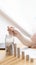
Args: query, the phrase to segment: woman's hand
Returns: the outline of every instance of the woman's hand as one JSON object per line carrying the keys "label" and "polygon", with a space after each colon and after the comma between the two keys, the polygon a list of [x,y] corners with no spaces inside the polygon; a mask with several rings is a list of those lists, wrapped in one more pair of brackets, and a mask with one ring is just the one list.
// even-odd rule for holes
{"label": "woman's hand", "polygon": [[10,35],[12,35],[16,36],[20,33],[16,30],[15,31],[13,27],[8,27],[10,26],[6,27],[9,29],[7,29]]}

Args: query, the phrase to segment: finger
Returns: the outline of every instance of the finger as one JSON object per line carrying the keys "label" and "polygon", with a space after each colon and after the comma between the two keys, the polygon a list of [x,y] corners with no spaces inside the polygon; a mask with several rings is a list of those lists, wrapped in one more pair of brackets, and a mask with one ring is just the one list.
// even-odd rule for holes
{"label": "finger", "polygon": [[8,30],[9,31],[13,31],[15,29],[12,27],[8,27],[7,31]]}

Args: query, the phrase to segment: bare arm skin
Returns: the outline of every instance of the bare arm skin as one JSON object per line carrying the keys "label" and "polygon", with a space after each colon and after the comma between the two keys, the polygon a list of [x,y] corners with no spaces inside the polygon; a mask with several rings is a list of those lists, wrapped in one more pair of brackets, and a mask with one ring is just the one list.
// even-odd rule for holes
{"label": "bare arm skin", "polygon": [[21,35],[21,33],[16,30],[15,31],[13,27],[8,27],[8,30],[9,34],[16,36],[23,44],[29,47],[36,48],[34,44],[34,47],[32,41],[30,41]]}

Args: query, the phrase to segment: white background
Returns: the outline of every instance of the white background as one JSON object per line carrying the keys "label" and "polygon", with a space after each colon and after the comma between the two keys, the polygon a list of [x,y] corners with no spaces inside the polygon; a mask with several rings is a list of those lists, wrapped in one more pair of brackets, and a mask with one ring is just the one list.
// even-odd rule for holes
{"label": "white background", "polygon": [[0,0],[0,9],[1,9],[14,20],[18,23],[31,34],[35,33],[36,31],[36,0]]}

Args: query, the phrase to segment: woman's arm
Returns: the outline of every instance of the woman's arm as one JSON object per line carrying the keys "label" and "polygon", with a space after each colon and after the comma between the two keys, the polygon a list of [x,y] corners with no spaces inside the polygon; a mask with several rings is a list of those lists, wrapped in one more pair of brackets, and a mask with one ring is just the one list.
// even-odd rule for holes
{"label": "woman's arm", "polygon": [[24,44],[24,45],[29,46],[31,47],[32,45],[32,41],[30,39],[30,41],[23,36],[22,36],[20,32],[16,32],[19,34],[15,36]]}
{"label": "woman's arm", "polygon": [[11,34],[12,36],[12,34],[18,38],[24,45],[28,46],[32,46],[32,41],[30,41],[21,35],[21,33],[16,30],[13,29],[13,27],[8,27],[9,34]]}

